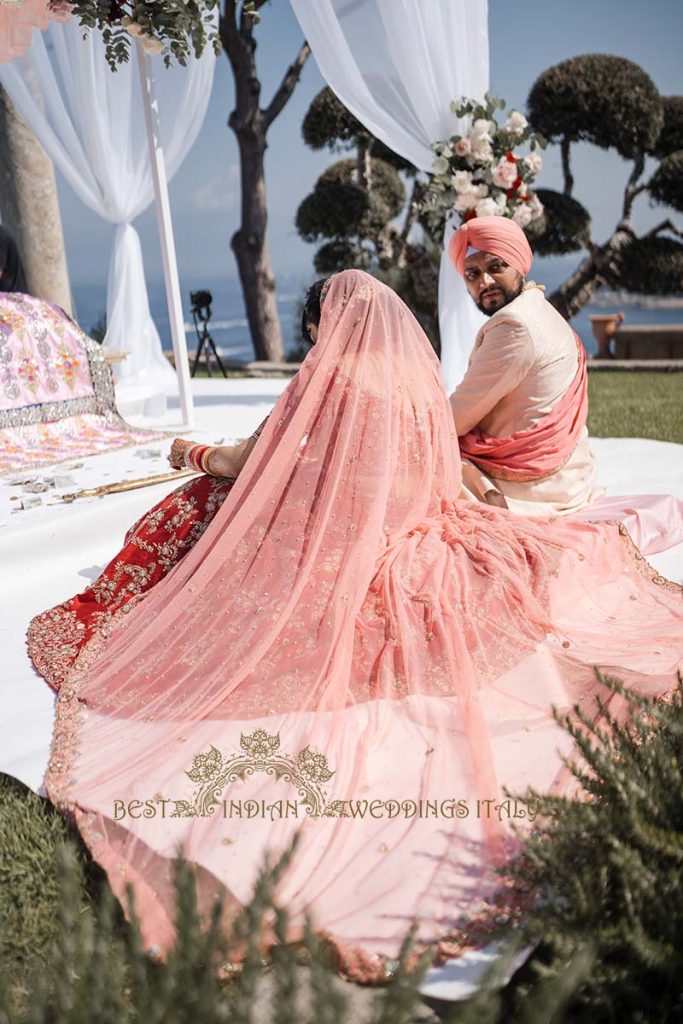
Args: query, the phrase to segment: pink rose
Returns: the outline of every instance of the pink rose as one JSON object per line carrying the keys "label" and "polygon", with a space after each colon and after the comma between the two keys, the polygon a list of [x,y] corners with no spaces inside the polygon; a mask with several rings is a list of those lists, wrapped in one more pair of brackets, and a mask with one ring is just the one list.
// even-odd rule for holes
{"label": "pink rose", "polygon": [[464,157],[471,153],[472,147],[469,138],[463,137],[458,140],[455,144],[454,149],[455,154],[459,156]]}
{"label": "pink rose", "polygon": [[526,203],[522,203],[516,209],[512,217],[513,222],[517,224],[520,227],[524,228],[532,219],[532,212],[530,208]]}
{"label": "pink rose", "polygon": [[516,162],[511,162],[504,158],[495,165],[492,171],[492,178],[493,182],[496,186],[505,190],[511,188],[518,176],[517,166]]}

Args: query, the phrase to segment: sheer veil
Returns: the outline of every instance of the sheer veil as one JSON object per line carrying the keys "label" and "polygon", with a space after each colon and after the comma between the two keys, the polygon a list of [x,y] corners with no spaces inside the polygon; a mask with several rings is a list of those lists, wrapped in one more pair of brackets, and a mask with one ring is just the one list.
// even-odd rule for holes
{"label": "sheer veil", "polygon": [[[172,941],[172,859],[179,842],[194,865],[205,902],[221,885],[229,894],[228,915],[248,900],[263,851],[282,848],[302,826],[299,856],[280,885],[296,926],[306,907],[337,946],[350,975],[372,978],[398,949],[413,916],[420,919],[420,939],[446,948],[461,914],[475,912],[496,885],[490,869],[516,846],[504,814],[481,812],[528,785],[567,792],[572,778],[560,760],[572,747],[549,710],[612,695],[597,683],[592,665],[605,667],[644,693],[661,693],[674,685],[681,628],[680,594],[639,560],[617,525],[535,521],[460,500],[459,448],[438,361],[417,321],[395,293],[362,271],[346,271],[332,278],[322,308],[319,339],[280,398],[225,504],[194,548],[144,600],[137,599],[84,650],[60,692],[46,789],[51,800],[73,816],[120,899],[131,881],[146,943],[166,950]],[[273,804],[300,800],[298,815],[273,817]],[[349,814],[349,800],[377,801],[376,813]],[[245,800],[269,813],[243,814]]]}

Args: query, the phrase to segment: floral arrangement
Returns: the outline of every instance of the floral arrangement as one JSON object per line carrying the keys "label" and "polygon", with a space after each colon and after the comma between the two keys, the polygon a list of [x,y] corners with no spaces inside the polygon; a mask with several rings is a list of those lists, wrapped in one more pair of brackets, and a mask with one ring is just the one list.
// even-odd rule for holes
{"label": "floral arrangement", "polygon": [[[493,215],[507,216],[525,229],[532,221],[541,221],[544,215],[544,207],[531,188],[542,165],[541,151],[548,145],[544,137],[531,131],[526,118],[517,110],[511,110],[502,126],[496,120],[496,109],[505,110],[505,102],[486,95],[484,104],[467,99],[451,102],[451,109],[457,116],[470,118],[470,128],[466,135],[454,135],[450,139],[431,144],[436,156],[433,163],[433,175],[420,204],[421,213],[433,237],[440,240],[446,219],[454,211],[460,214],[462,223],[476,216]],[[528,145],[529,152],[524,154],[519,151]]]}
{"label": "floral arrangement", "polygon": [[184,66],[190,55],[200,56],[207,44],[211,44],[218,55],[221,49],[219,36],[215,28],[213,13],[219,6],[221,0],[105,0],[49,0],[48,9],[52,14],[70,11],[85,29],[97,28],[102,30],[106,51],[106,58],[112,70],[129,59],[131,39],[137,37],[147,53],[163,53],[166,66],[174,58]]}

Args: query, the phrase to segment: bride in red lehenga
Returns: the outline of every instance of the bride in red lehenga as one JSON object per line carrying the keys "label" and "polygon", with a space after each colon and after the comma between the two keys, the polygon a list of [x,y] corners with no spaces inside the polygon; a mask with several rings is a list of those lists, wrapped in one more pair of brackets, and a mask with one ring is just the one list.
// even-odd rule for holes
{"label": "bride in red lehenga", "polygon": [[[147,593],[177,564],[202,535],[229,493],[265,425],[265,419],[249,438],[239,445],[212,450],[211,472],[185,482],[155,505],[130,527],[125,536],[123,546],[104,568],[96,580],[82,592],[37,616],[32,620],[28,633],[27,648],[35,667],[53,689],[57,691],[81,649],[99,629],[135,595]],[[301,326],[304,341],[315,343],[321,314],[320,297],[326,279],[321,279],[311,286],[305,300]],[[176,439],[169,460],[174,468],[194,468],[186,459],[194,443]]]}
{"label": "bride in red lehenga", "polygon": [[346,271],[329,279],[316,344],[278,401],[239,476],[194,545],[148,593],[135,593],[92,634],[63,675],[45,784],[48,797],[74,820],[121,902],[131,882],[145,945],[163,958],[173,942],[173,862],[180,845],[196,873],[203,913],[219,888],[226,896],[226,925],[248,900],[266,850],[277,854],[301,830],[296,856],[278,884],[277,899],[290,910],[292,942],[300,938],[306,910],[337,952],[340,972],[360,980],[382,980],[413,918],[418,921],[417,944],[446,959],[462,939],[461,918],[478,915],[500,882],[492,869],[520,847],[504,812],[504,788],[572,794],[576,782],[562,761],[574,744],[550,713],[578,704],[591,714],[598,694],[619,721],[626,702],[597,680],[594,665],[619,676],[637,692],[661,695],[676,685],[682,627],[681,588],[654,574],[619,525],[537,521],[459,499],[461,477],[457,438],[437,359],[416,320],[394,292],[361,271]]}

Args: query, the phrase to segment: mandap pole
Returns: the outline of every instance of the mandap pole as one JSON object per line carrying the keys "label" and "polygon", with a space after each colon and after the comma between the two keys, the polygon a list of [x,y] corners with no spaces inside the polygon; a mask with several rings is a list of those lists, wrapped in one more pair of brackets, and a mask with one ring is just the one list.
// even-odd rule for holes
{"label": "mandap pole", "polygon": [[190,430],[196,425],[192,398],[188,357],[176,256],[164,159],[159,127],[158,102],[155,92],[151,61],[140,42],[136,41],[137,52],[155,196],[155,201],[175,364],[183,426]]}

